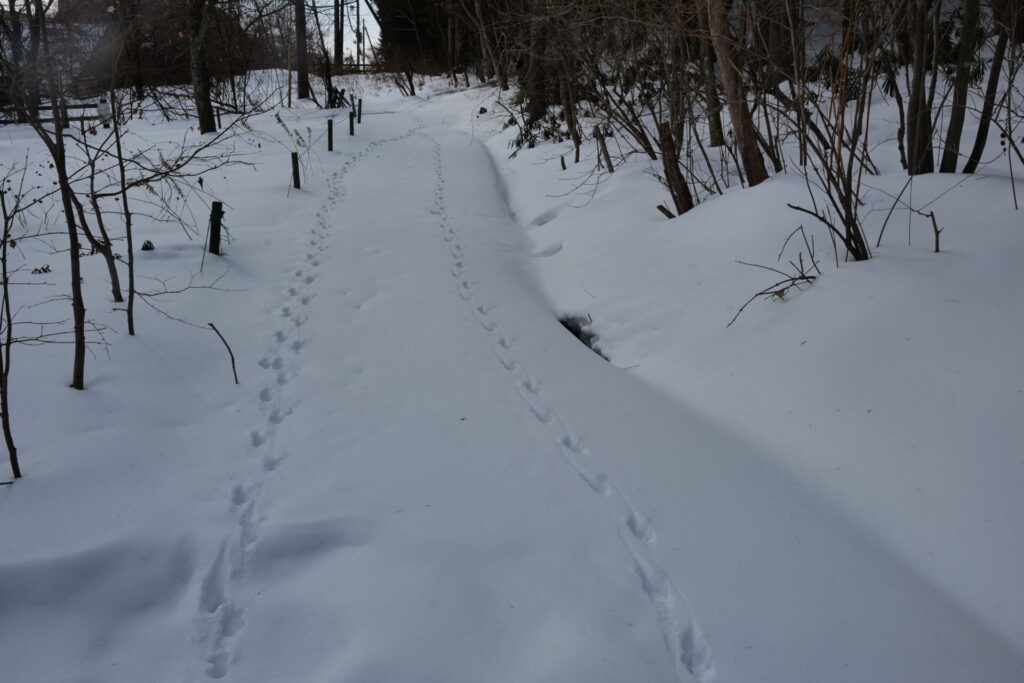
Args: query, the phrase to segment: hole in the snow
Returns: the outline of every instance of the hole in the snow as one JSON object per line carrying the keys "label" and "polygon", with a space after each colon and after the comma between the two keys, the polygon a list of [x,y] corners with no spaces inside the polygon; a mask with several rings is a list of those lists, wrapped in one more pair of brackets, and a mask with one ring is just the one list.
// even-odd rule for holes
{"label": "hole in the snow", "polygon": [[559,318],[559,322],[575,337],[594,352],[606,361],[611,361],[598,344],[599,338],[590,328],[593,322],[591,316],[571,315],[565,315]]}

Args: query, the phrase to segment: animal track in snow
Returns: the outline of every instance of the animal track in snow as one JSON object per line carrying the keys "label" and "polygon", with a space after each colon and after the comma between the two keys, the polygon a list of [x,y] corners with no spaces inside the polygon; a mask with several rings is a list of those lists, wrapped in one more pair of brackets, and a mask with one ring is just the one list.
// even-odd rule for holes
{"label": "animal track in snow", "polygon": [[655,538],[651,520],[647,517],[631,512],[626,516],[625,523],[631,534],[639,540],[645,543],[650,544],[654,542]]}
{"label": "animal track in snow", "polygon": [[517,387],[519,396],[538,420],[545,424],[552,422],[554,415],[551,409],[541,403],[536,395],[529,392],[521,384]]}
{"label": "animal track in snow", "polygon": [[585,450],[581,440],[571,434],[565,434],[558,441],[559,445],[571,453],[576,455],[580,455],[584,454]]}
{"label": "animal track in snow", "polygon": [[[592,471],[580,462],[590,455],[581,438],[577,437],[562,418],[543,400],[541,384],[513,354],[511,340],[500,331],[499,321],[489,317],[490,310],[485,304],[477,302],[458,231],[450,224],[445,205],[442,150],[438,141],[424,135],[434,145],[435,189],[435,210],[430,213],[439,217],[440,236],[448,244],[452,258],[451,275],[458,281],[458,296],[471,305],[474,318],[493,337],[492,349],[501,366],[515,376],[517,393],[538,422],[556,433],[555,450],[561,458],[593,492],[609,500],[620,512],[614,519],[622,542],[633,560],[645,594],[651,602],[681,682],[693,677],[701,683],[709,683],[713,677],[714,669],[710,646],[690,612],[685,600],[667,574],[652,557],[656,534],[650,518],[639,513],[622,490],[604,473]],[[560,252],[564,245],[556,243],[531,253],[538,257],[550,257]],[[535,225],[543,225],[555,217],[558,212],[548,212],[535,219]]]}
{"label": "animal track in snow", "polygon": [[231,500],[233,505],[238,506],[242,505],[250,500],[250,491],[240,484],[238,484],[233,487]]}
{"label": "animal track in snow", "polygon": [[200,589],[200,608],[204,611],[211,614],[226,602],[226,580],[224,566],[227,549],[227,540],[223,541],[213,562],[205,574]]}
{"label": "animal track in snow", "polygon": [[521,386],[526,390],[533,394],[538,395],[542,392],[542,388],[540,382],[531,378],[520,382],[520,386]]}
{"label": "animal track in snow", "polygon": [[546,247],[533,251],[532,255],[536,257],[540,257],[544,258],[553,256],[559,253],[563,249],[563,245],[561,242],[557,242]]}
{"label": "animal track in snow", "polygon": [[263,470],[268,473],[276,470],[287,456],[283,453],[282,455],[276,456],[269,455],[264,457],[262,461],[263,465]]}
{"label": "animal track in snow", "polygon": [[[235,516],[236,525],[222,541],[201,582],[199,592],[197,624],[199,630],[197,641],[203,648],[203,672],[210,678],[219,679],[228,676],[234,657],[233,641],[244,629],[244,615],[248,600],[244,582],[252,552],[259,551],[263,518],[260,514],[260,480],[278,470],[288,454],[276,452],[277,427],[292,413],[293,408],[282,408],[283,388],[301,369],[301,356],[292,361],[288,372],[280,352],[285,343],[298,355],[309,341],[298,336],[307,321],[307,316],[295,312],[294,305],[307,306],[315,295],[311,288],[323,261],[321,255],[327,251],[326,239],[330,232],[329,218],[345,192],[341,179],[357,162],[383,143],[378,140],[350,159],[327,179],[328,196],[316,214],[308,236],[311,249],[305,251],[303,263],[286,271],[283,287],[290,299],[278,309],[280,317],[291,320],[294,338],[290,340],[285,330],[280,329],[272,334],[273,349],[257,362],[262,369],[276,372],[276,385],[262,387],[257,394],[258,404],[266,422],[266,431],[252,430],[247,439],[253,449],[262,449],[257,475],[248,482],[233,485],[228,499]],[[313,540],[317,533],[307,534]]]}
{"label": "animal track in snow", "polygon": [[515,371],[520,365],[518,361],[513,357],[502,347],[496,343],[492,345],[492,349],[504,369],[510,372]]}

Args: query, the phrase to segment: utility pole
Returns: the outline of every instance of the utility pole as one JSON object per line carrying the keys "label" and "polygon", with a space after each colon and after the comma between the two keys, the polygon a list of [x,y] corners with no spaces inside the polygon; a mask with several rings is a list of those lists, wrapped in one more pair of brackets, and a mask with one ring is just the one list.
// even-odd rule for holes
{"label": "utility pole", "polygon": [[363,58],[362,55],[363,33],[361,19],[361,0],[356,0],[356,63],[357,71],[361,71]]}
{"label": "utility pole", "polygon": [[333,6],[334,12],[334,59],[337,73],[341,73],[344,66],[343,31],[343,18],[342,14],[344,3],[340,0],[334,0]]}

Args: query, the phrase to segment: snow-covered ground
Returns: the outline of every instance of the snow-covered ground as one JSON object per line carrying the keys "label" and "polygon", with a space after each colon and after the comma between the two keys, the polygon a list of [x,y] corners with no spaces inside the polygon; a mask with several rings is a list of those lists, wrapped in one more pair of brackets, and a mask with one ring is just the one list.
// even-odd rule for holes
{"label": "snow-covered ground", "polygon": [[[933,254],[929,224],[898,211],[872,261],[835,267],[816,232],[823,276],[802,294],[755,302],[728,328],[737,309],[774,276],[736,261],[771,265],[799,218],[785,203],[805,201],[803,180],[787,175],[752,190],[733,189],[670,222],[653,209],[667,198],[638,159],[574,193],[593,161],[560,171],[561,148],[548,143],[507,158],[511,136],[486,89],[427,90],[428,97],[405,100],[386,90],[365,90],[365,121],[350,138],[339,116],[334,153],[322,137],[328,112],[293,108],[262,116],[234,144],[250,163],[204,176],[206,189],[226,203],[231,242],[199,272],[202,239],[144,219],[138,231],[157,248],[137,255],[145,286],[216,285],[161,298],[164,314],[141,307],[138,336],[129,338],[109,297],[99,256],[86,259],[90,314],[106,325],[110,349],[89,360],[86,392],[67,390],[70,356],[63,346],[16,348],[11,378],[14,425],[26,478],[0,490],[0,656],[6,681],[600,682],[1024,681],[1024,360],[1021,356],[1024,226],[1004,174],[918,177],[912,192],[944,226],[942,254]],[[876,178],[871,240],[905,179],[883,154],[889,175]],[[609,363],[581,345],[556,320],[563,313],[589,317]],[[27,265],[51,265],[49,295],[64,291],[64,257],[22,245]],[[311,143],[301,191],[287,189],[296,132]],[[28,131],[12,126],[0,152],[8,162],[36,148]],[[187,136],[188,123],[132,124],[146,141]],[[214,322],[234,348],[241,384],[233,384],[227,352],[206,323]]]}

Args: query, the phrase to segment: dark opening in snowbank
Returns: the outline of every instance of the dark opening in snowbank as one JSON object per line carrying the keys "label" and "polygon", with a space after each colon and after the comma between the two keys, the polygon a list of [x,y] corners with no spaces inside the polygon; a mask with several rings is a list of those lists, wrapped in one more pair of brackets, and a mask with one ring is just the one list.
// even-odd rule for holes
{"label": "dark opening in snowbank", "polygon": [[585,316],[575,315],[565,315],[559,318],[559,322],[575,337],[594,352],[606,361],[610,361],[609,357],[603,351],[598,344],[599,338],[597,334],[593,332],[590,327],[593,321],[589,315]]}

